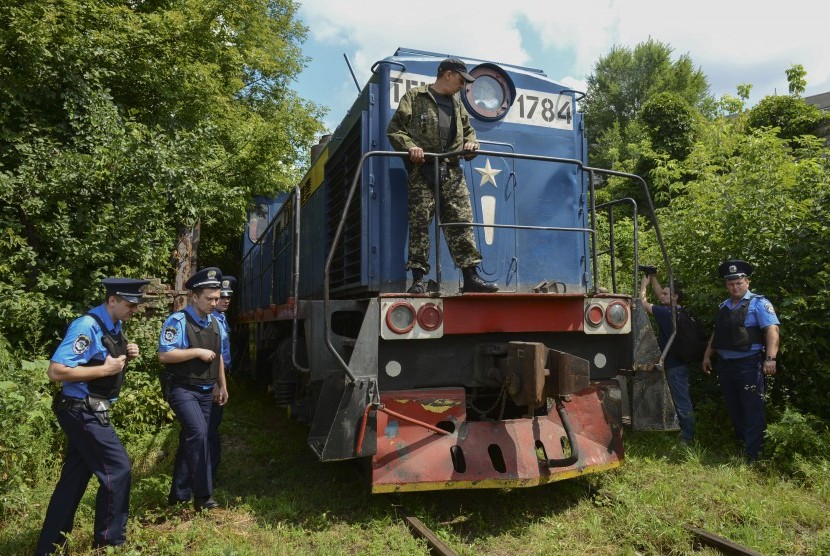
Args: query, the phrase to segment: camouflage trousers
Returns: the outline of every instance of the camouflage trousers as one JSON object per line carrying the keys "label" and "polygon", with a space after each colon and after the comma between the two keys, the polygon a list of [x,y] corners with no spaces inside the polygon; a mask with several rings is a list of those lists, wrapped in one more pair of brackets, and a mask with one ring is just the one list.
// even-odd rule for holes
{"label": "camouflage trousers", "polygon": [[[430,244],[429,227],[435,212],[434,190],[425,181],[418,167],[413,166],[409,175],[409,258],[405,269],[419,268],[426,273],[430,270],[429,262]],[[440,188],[440,223],[472,222],[472,210],[468,191],[462,168],[457,164],[449,164],[447,179]],[[445,227],[443,231],[454,262],[458,267],[463,268],[474,266],[481,262],[482,258],[476,247],[475,239],[472,227]]]}

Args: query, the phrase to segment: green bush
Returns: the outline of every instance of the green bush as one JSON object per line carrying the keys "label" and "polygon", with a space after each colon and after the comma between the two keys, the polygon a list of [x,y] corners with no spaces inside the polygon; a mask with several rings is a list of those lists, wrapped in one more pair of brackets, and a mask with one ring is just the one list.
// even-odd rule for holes
{"label": "green bush", "polygon": [[131,435],[157,431],[163,423],[172,421],[174,415],[168,404],[162,399],[161,390],[158,379],[161,369],[157,356],[157,347],[159,335],[165,316],[151,309],[136,316],[125,325],[125,334],[129,340],[139,346],[140,356],[130,363],[123,388],[118,401],[113,405],[112,417],[120,436],[125,439]]}
{"label": "green bush", "polygon": [[14,502],[20,500],[30,488],[49,477],[60,456],[63,438],[58,433],[58,427],[51,410],[52,389],[46,377],[47,360],[21,361],[12,352],[4,337],[0,335],[0,400],[0,428],[4,432],[0,437],[0,500],[3,514],[11,508],[20,507]]}
{"label": "green bush", "polygon": [[765,452],[774,465],[782,471],[791,475],[797,476],[802,475],[801,471],[802,465],[805,461],[818,461],[827,458],[827,446],[830,446],[830,431],[824,422],[812,415],[803,413],[792,407],[786,407],[779,420],[768,425],[766,435]]}

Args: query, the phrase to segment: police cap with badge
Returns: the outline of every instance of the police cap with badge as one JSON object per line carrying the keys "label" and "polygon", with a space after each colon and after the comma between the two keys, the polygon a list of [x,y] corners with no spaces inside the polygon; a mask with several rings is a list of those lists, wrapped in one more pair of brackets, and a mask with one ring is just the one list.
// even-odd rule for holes
{"label": "police cap with badge", "polygon": [[470,83],[476,80],[467,71],[466,65],[460,59],[454,58],[447,58],[441,62],[438,68],[438,73],[439,77],[443,72],[450,70],[459,73],[466,82]]}
{"label": "police cap with badge", "polygon": [[750,276],[754,270],[754,266],[742,260],[727,260],[718,267],[718,274],[725,280],[733,280]]}
{"label": "police cap with badge", "polygon": [[231,297],[233,294],[236,287],[236,283],[237,281],[235,277],[228,275],[223,275],[221,280],[220,293],[220,297]]}
{"label": "police cap with badge", "polygon": [[106,278],[101,280],[101,284],[106,288],[106,296],[109,297],[115,295],[131,303],[139,304],[149,300],[145,297],[145,289],[149,282],[148,280],[121,278]]}
{"label": "police cap with badge", "polygon": [[222,284],[222,273],[220,269],[216,267],[206,267],[193,274],[185,283],[185,288],[191,290],[206,288],[214,289],[221,288]]}

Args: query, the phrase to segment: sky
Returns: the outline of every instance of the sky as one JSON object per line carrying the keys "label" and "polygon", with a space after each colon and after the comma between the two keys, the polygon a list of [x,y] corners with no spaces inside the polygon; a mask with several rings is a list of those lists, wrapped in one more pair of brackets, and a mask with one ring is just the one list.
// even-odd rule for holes
{"label": "sky", "polygon": [[806,96],[830,91],[830,44],[827,40],[827,26],[830,19],[830,0],[793,0],[772,2],[768,0],[699,0],[682,2],[675,0],[581,0],[575,3],[558,0],[476,0],[472,2],[451,2],[447,0],[412,0],[405,2],[390,0],[302,0],[298,17],[308,28],[308,39],[303,45],[304,55],[311,59],[293,87],[301,97],[330,108],[324,122],[329,131],[335,128],[357,96],[357,88],[344,58],[346,54],[361,87],[368,81],[372,63],[391,55],[400,47],[538,68],[553,79],[583,92],[597,61],[615,46],[633,47],[650,37],[673,47],[674,59],[686,53],[707,76],[714,96],[735,95],[738,84],[753,84],[750,106],[767,95],[789,93],[785,72],[792,64],[802,64],[807,72]]}

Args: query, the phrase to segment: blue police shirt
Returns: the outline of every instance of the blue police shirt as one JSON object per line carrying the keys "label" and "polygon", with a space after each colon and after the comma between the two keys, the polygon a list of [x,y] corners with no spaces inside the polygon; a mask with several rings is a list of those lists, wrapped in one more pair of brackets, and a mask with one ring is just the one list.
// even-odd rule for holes
{"label": "blue police shirt", "polygon": [[229,325],[225,313],[215,310],[212,314],[217,320],[220,326],[220,329],[224,332],[224,336],[222,340],[222,356],[226,372],[230,370],[231,362],[231,356],[229,336]]}
{"label": "blue police shirt", "polygon": [[[190,347],[185,328],[186,322],[186,318],[184,312],[188,313],[200,327],[204,328],[210,325],[213,317],[210,313],[204,318],[199,317],[192,305],[188,305],[183,311],[178,311],[170,315],[164,322],[159,340],[158,348],[159,352],[166,352],[176,349],[186,349]],[[227,340],[227,334],[220,322],[220,335],[222,346]]]}
{"label": "blue police shirt", "polygon": [[[51,360],[69,367],[77,367],[93,360],[105,362],[108,352],[103,344],[103,332],[97,321],[86,314],[78,318],[71,323],[63,340],[56,350]],[[79,398],[85,398],[89,393],[87,381],[62,381],[63,394],[68,397]],[[121,332],[121,321],[113,323],[104,303],[88,311],[99,317],[111,334],[116,335]]]}
{"label": "blue police shirt", "polygon": [[[764,329],[771,325],[779,325],[780,323],[773,306],[769,300],[762,296],[755,294],[748,290],[740,302],[735,303],[729,298],[720,305],[721,308],[725,306],[730,310],[734,310],[740,307],[741,303],[744,299],[750,299],[747,315],[743,324],[747,327],[757,326]],[[745,357],[759,353],[763,348],[764,344],[752,344],[749,351],[744,351],[726,350],[722,349],[716,350],[719,355],[726,359],[733,359]]]}
{"label": "blue police shirt", "polygon": [[[673,328],[672,324],[671,307],[662,305],[652,305],[652,313],[658,325],[658,344],[661,350],[663,350],[671,334]],[[671,369],[687,365],[670,353],[665,356],[664,365],[666,369]],[[678,313],[682,308],[678,306]],[[679,341],[676,336],[674,342]]]}

